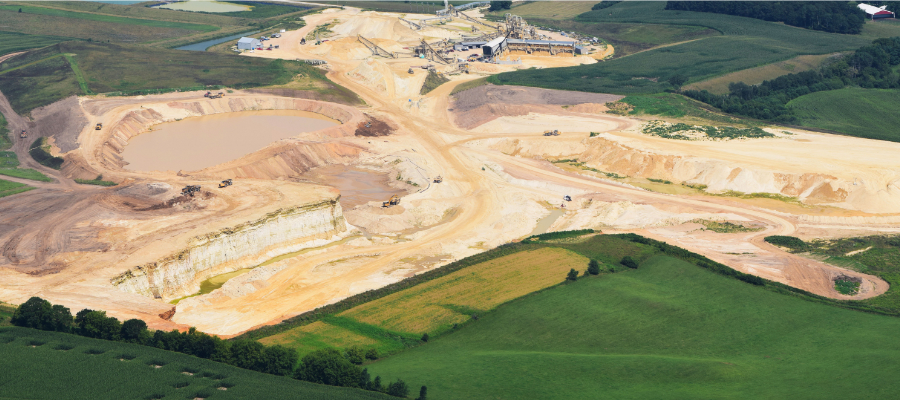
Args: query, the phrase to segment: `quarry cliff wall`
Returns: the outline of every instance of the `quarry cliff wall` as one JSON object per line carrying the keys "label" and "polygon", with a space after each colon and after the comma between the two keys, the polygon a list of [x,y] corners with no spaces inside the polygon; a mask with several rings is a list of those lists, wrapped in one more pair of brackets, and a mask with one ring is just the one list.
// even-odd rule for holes
{"label": "quarry cliff wall", "polygon": [[200,289],[200,283],[210,277],[254,266],[274,257],[307,248],[320,246],[339,239],[348,229],[337,197],[270,213],[260,219],[192,238],[185,248],[156,261],[137,266],[111,279],[111,284],[121,290],[167,301],[197,293]]}

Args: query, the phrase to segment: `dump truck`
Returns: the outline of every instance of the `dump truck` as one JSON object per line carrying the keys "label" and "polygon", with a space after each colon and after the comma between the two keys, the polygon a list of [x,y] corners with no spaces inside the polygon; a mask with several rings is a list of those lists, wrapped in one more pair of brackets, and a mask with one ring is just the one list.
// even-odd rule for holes
{"label": "dump truck", "polygon": [[225,187],[230,186],[233,184],[233,180],[231,179],[228,179],[221,181],[218,187],[220,188],[224,188]]}
{"label": "dump truck", "polygon": [[543,136],[559,136],[560,134],[558,130],[549,130],[544,132]]}
{"label": "dump truck", "polygon": [[22,130],[20,133],[19,137],[23,139],[26,139],[28,137],[27,134],[26,130]]}
{"label": "dump truck", "polygon": [[441,177],[443,176],[438,176],[432,181],[435,183],[442,183],[443,178]]}
{"label": "dump truck", "polygon": [[383,202],[383,207],[387,208],[392,206],[397,205],[400,203],[400,197],[396,195],[394,195],[387,201]]}
{"label": "dump truck", "polygon": [[101,130],[102,128],[102,123],[97,123],[95,127],[95,130]]}

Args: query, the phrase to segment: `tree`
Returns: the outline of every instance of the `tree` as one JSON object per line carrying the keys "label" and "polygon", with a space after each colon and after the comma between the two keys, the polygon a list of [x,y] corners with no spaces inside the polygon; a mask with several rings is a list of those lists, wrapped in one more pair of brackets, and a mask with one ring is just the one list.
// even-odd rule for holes
{"label": "tree", "polygon": [[78,312],[81,315],[80,322],[77,328],[77,333],[82,336],[99,339],[110,340],[115,341],[120,340],[121,324],[115,317],[107,317],[105,311],[91,311],[84,314]]}
{"label": "tree", "polygon": [[373,348],[371,348],[366,351],[365,358],[370,360],[374,360],[378,359],[378,353],[377,349]]}
{"label": "tree", "polygon": [[371,383],[371,384],[368,390],[373,391],[381,392],[385,392],[385,388],[382,385],[380,376],[376,376]]}
{"label": "tree", "polygon": [[300,365],[295,372],[295,378],[301,380],[310,382],[336,386],[356,387],[359,381],[359,377],[361,373],[361,369],[351,363],[336,349],[321,349],[304,356]]}
{"label": "tree", "polygon": [[147,343],[149,337],[149,333],[147,330],[147,325],[144,321],[137,319],[129,319],[122,324],[120,336],[124,342],[142,344]]}
{"label": "tree", "polygon": [[407,397],[409,390],[407,385],[405,382],[398,378],[398,380],[394,382],[389,385],[387,390],[387,394],[392,396],[404,398]]}
{"label": "tree", "polygon": [[73,324],[73,317],[70,311],[70,309],[61,305],[52,305],[48,322],[49,326],[45,327],[49,330],[60,332],[70,332]]}
{"label": "tree", "polygon": [[676,90],[680,89],[681,86],[689,80],[686,76],[680,74],[676,74],[668,79],[668,81]]}
{"label": "tree", "polygon": [[629,268],[636,269],[638,268],[638,263],[629,256],[624,256],[620,263],[625,266]]}
{"label": "tree", "polygon": [[416,400],[427,400],[427,388],[426,386],[422,386],[420,389],[420,393]]}
{"label": "tree", "polygon": [[575,281],[577,280],[578,276],[578,275],[577,271],[573,268],[572,270],[571,268],[567,275],[566,280]]}
{"label": "tree", "polygon": [[600,266],[599,264],[596,260],[592,259],[589,262],[587,272],[592,275],[598,275],[600,272]]}
{"label": "tree", "polygon": [[365,353],[363,349],[359,346],[352,346],[345,351],[345,356],[347,360],[354,364],[359,365],[363,363],[365,359]]}
{"label": "tree", "polygon": [[512,5],[512,1],[491,1],[490,4],[489,11],[498,11],[502,9],[510,9]]}
{"label": "tree", "polygon": [[421,339],[422,341],[427,343],[429,339],[429,335],[426,333],[424,333]]}
{"label": "tree", "polygon": [[43,330],[50,330],[51,322],[52,306],[50,302],[38,297],[32,297],[16,309],[11,319],[11,323],[18,326]]}
{"label": "tree", "polygon": [[241,340],[231,344],[231,353],[233,361],[233,365],[241,368],[259,371],[262,363],[263,355],[265,346],[258,342],[250,340]]}
{"label": "tree", "polygon": [[263,363],[264,367],[261,371],[269,374],[285,376],[291,376],[298,359],[298,354],[293,350],[283,346],[278,345],[274,345],[265,348],[263,355]]}

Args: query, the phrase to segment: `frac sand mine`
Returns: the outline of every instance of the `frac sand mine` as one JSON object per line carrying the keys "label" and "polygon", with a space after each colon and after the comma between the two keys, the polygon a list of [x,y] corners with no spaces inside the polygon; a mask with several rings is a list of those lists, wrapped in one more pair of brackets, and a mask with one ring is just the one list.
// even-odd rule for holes
{"label": "frac sand mine", "polygon": [[[410,23],[434,16],[366,12],[347,7],[305,16],[307,26],[272,40],[279,50],[247,52],[240,56],[326,61],[327,77],[358,94],[367,105],[357,107],[238,89],[212,100],[197,92],[134,97],[73,97],[34,111],[30,120],[15,115],[4,97],[0,105],[12,132],[24,129],[49,138],[55,152],[67,161],[59,172],[45,168],[28,159],[26,142],[13,147],[25,165],[55,177],[54,183],[30,183],[39,189],[0,200],[0,300],[18,304],[35,295],[74,309],[101,309],[120,319],[140,318],[156,329],[196,327],[205,332],[230,337],[528,236],[555,209],[550,231],[591,228],[608,232],[633,232],[683,247],[743,271],[831,298],[864,299],[884,293],[888,287],[882,279],[795,256],[762,241],[767,235],[848,235],[900,231],[900,188],[896,187],[900,144],[801,131],[773,131],[773,138],[719,141],[677,141],[641,134],[642,120],[605,113],[605,104],[621,96],[486,85],[450,97],[458,83],[517,68],[550,68],[597,62],[615,49],[603,47],[588,55],[512,52],[509,64],[470,62],[466,74],[458,66],[410,56],[418,45],[470,35],[473,22],[456,18],[446,24],[414,29]],[[132,138],[151,132],[154,125],[190,118],[262,110],[303,111],[340,123],[321,130],[303,131],[226,162],[191,171],[140,171],[129,169],[123,153]],[[706,192],[772,193],[799,199],[793,203],[773,199],[714,196],[678,185],[651,191],[636,185],[650,177],[706,187]],[[383,198],[356,197],[351,206],[342,207],[341,191],[354,191],[352,179],[331,179],[344,168],[368,180]],[[718,233],[703,229],[698,220],[728,221],[761,228],[754,232]],[[859,294],[847,297],[834,291],[833,278],[841,274],[863,279]],[[451,80],[425,95],[418,94],[428,74],[426,63]],[[210,292],[197,295],[203,282],[215,276],[251,268]],[[120,185],[108,188],[74,184],[73,178],[92,179],[99,175]],[[330,25],[327,42],[299,44],[321,25]],[[396,56],[378,57],[361,38]],[[382,202],[399,192],[400,204],[384,208]],[[477,50],[449,54],[463,59]],[[560,136],[543,136],[546,130],[560,130]],[[196,185],[200,191],[182,193],[182,188]],[[568,158],[583,164],[550,163]],[[234,185],[218,187],[227,178]],[[344,188],[328,186],[340,180]]]}

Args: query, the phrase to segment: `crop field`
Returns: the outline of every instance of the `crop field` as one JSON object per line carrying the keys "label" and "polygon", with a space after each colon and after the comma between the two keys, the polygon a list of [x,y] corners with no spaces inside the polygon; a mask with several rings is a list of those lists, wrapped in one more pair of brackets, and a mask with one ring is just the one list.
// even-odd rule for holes
{"label": "crop field", "polygon": [[20,33],[0,31],[0,56],[16,52],[43,47],[55,44],[64,41],[73,40],[70,38],[56,36],[36,35],[28,35]]}
{"label": "crop field", "polygon": [[116,398],[140,399],[179,398],[246,399],[250,398],[281,399],[390,399],[387,395],[354,389],[319,385],[278,376],[249,371],[199,358],[149,347],[87,338],[66,334],[14,327],[5,327],[0,329],[0,368],[3,372],[3,383],[0,387],[0,398],[57,399],[83,399]]}
{"label": "crop field", "polygon": [[802,55],[827,54],[855,49],[869,43],[874,38],[866,35],[841,35],[809,30],[748,18],[727,15],[680,11],[664,11],[664,2],[624,2],[602,10],[588,12],[577,17],[577,21],[587,23],[645,23],[702,26],[720,31],[724,36],[712,36],[685,43],[653,49],[603,63],[560,69],[528,70],[499,74],[488,79],[494,84],[515,84],[569,90],[631,94],[660,92],[672,87],[666,80],[675,76],[687,77],[689,83],[701,81],[729,73],[786,60]]}
{"label": "crop field", "polygon": [[[433,14],[438,10],[444,9],[443,1],[416,1],[412,2],[402,1],[323,1],[317,3],[329,4],[333,4],[337,6],[345,6],[361,8],[365,10],[371,10],[383,12],[412,13],[418,13]],[[470,1],[450,1],[450,3],[456,6],[472,2]]]}
{"label": "crop field", "polygon": [[504,18],[506,13],[511,13],[523,17],[531,23],[531,19],[539,18],[564,20],[573,18],[578,15],[586,12],[591,11],[592,6],[597,3],[592,2],[578,1],[562,1],[560,2],[532,2],[516,6],[509,10],[503,10],[491,12],[485,12],[485,16],[494,16]]}
{"label": "crop field", "polygon": [[20,183],[8,181],[0,179],[0,198],[24,192],[30,190],[35,188]]}
{"label": "crop field", "polygon": [[139,5],[127,5],[96,2],[74,1],[55,1],[53,2],[40,2],[40,7],[48,9],[64,10],[113,16],[161,21],[180,22],[191,24],[221,26],[236,25],[241,24],[240,19],[214,14],[187,12],[150,8]]}
{"label": "crop field", "polygon": [[731,73],[700,82],[695,83],[684,88],[690,90],[706,90],[715,94],[725,94],[729,93],[728,84],[734,82],[743,82],[749,85],[757,85],[766,80],[770,80],[778,77],[784,75],[806,71],[818,68],[828,60],[836,58],[837,54],[825,54],[821,55],[810,55],[798,56],[788,60],[748,69]]}
{"label": "crop field", "polygon": [[900,142],[900,115],[896,114],[900,106],[900,90],[878,89],[846,88],[837,90],[818,92],[802,96],[788,103],[788,107],[794,110],[799,118],[801,125],[840,132],[851,136]]}
{"label": "crop field", "polygon": [[860,398],[863,387],[867,397],[891,397],[900,385],[893,377],[900,372],[900,351],[893,345],[900,319],[837,308],[767,291],[756,286],[729,279],[669,257],[657,256],[642,263],[638,269],[586,278],[515,300],[447,335],[368,366],[370,373],[393,379],[399,376],[427,385],[431,397],[443,399],[497,398],[590,399],[705,398]]}
{"label": "crop field", "polygon": [[[24,114],[37,107],[42,106],[72,95],[80,95],[84,93],[81,83],[92,93],[126,92],[135,93],[176,88],[192,88],[197,91],[208,85],[221,85],[238,88],[285,84],[300,72],[322,81],[328,88],[339,90],[312,67],[297,62],[228,56],[202,52],[192,52],[133,46],[82,42],[64,42],[36,52],[18,56],[0,65],[0,90],[7,96],[17,113]],[[147,59],[162,60],[155,64],[146,64]],[[73,65],[79,69],[81,77],[74,72]],[[65,56],[77,62],[70,65]]]}
{"label": "crop field", "polygon": [[421,334],[426,332],[433,334],[449,330],[453,325],[466,321],[474,314],[481,314],[505,302],[559,283],[571,268],[584,270],[589,260],[582,256],[563,249],[544,248],[531,251],[525,251],[479,264],[355,308],[338,315],[392,330]]}
{"label": "crop field", "polygon": [[335,314],[258,339],[262,343],[268,345],[277,344],[296,349],[302,354],[323,348],[346,348],[353,346],[376,349],[381,354],[393,354],[418,344],[422,334],[427,333],[433,337],[457,328],[504,303],[561,283],[571,268],[583,274],[590,258],[601,262],[601,272],[613,272],[625,269],[618,263],[626,254],[639,261],[652,256],[657,251],[653,248],[611,236],[597,235],[591,236],[530,242],[509,254],[501,252],[485,261],[473,264],[448,274],[387,295]]}

